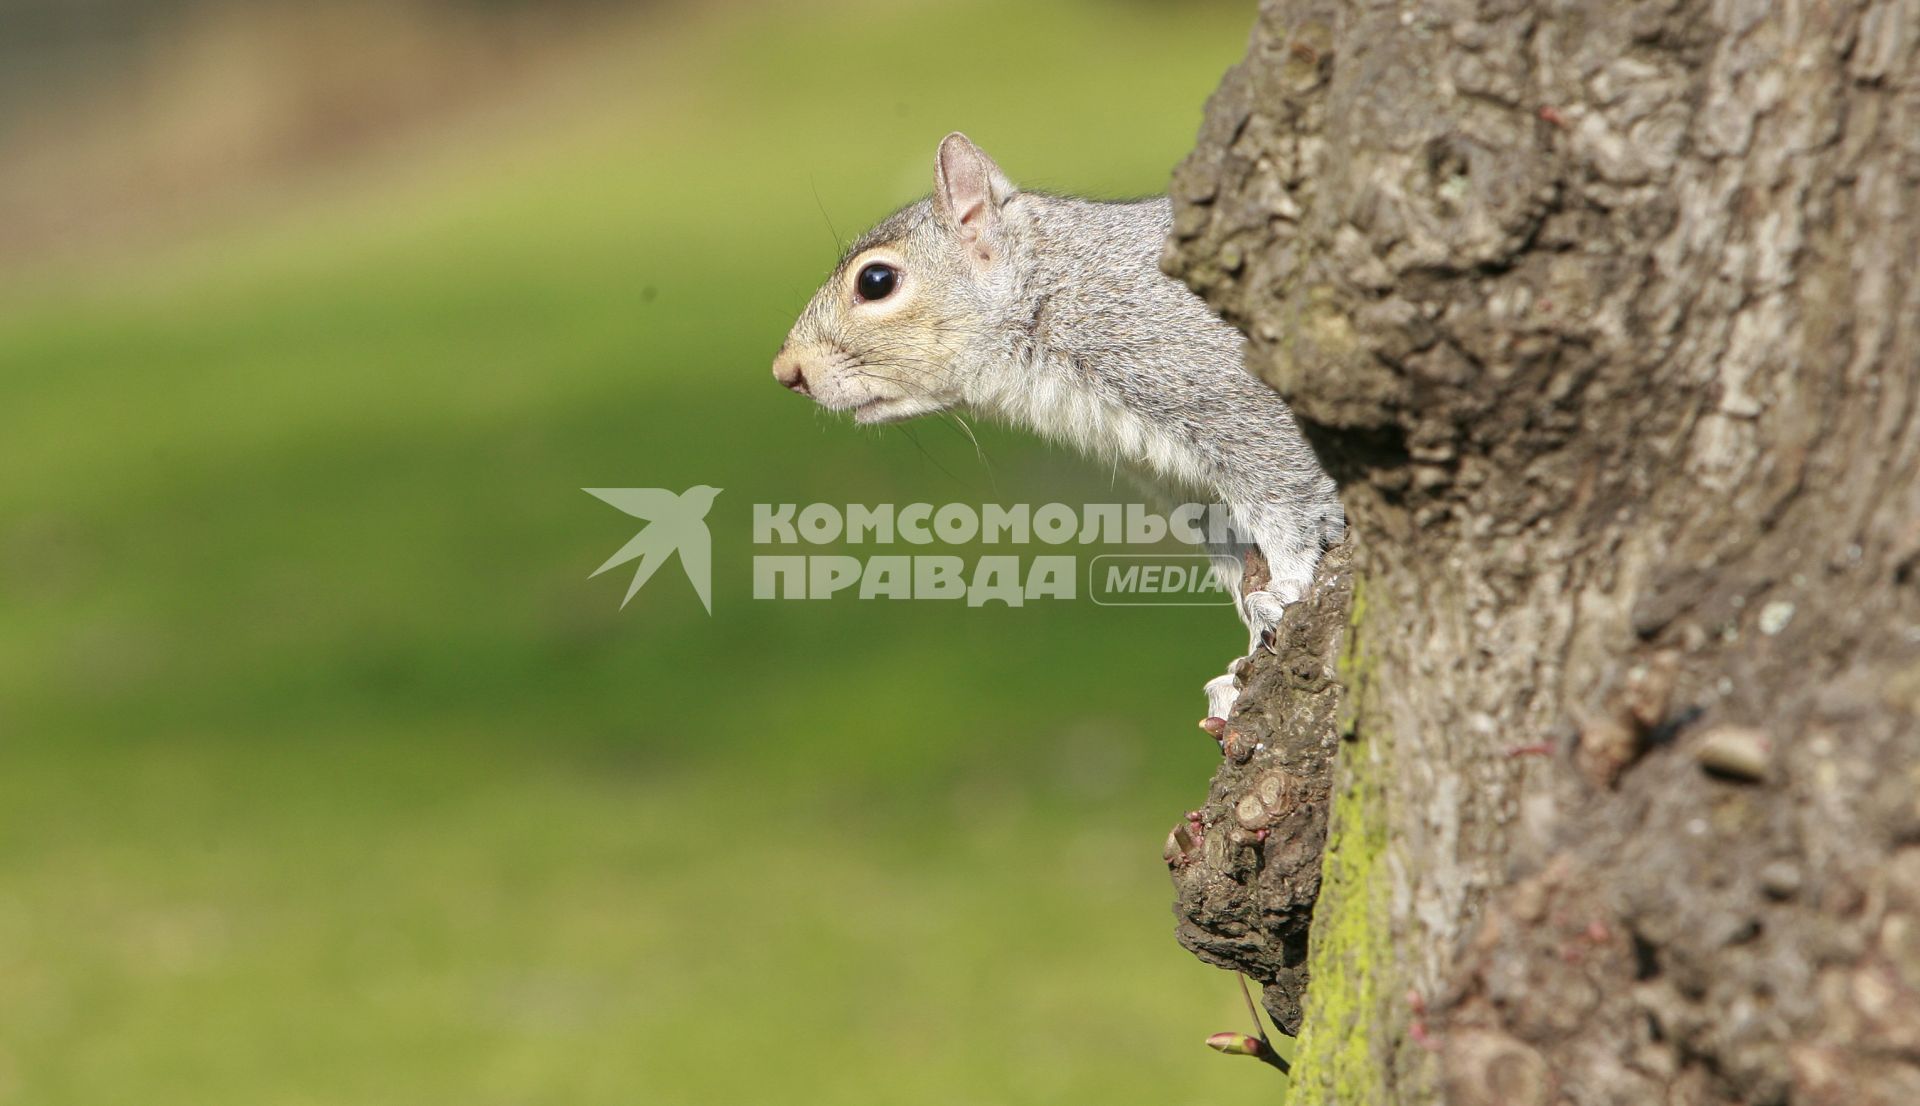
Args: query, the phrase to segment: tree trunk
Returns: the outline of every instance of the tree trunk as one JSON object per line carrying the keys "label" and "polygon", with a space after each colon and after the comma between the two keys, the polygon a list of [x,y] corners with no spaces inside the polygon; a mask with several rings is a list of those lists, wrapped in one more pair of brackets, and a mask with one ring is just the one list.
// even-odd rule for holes
{"label": "tree trunk", "polygon": [[[1247,968],[1278,1018],[1301,1026],[1294,1094],[1305,1103],[1920,1103],[1920,204],[1920,0],[1589,0],[1408,3],[1268,0],[1247,54],[1210,103],[1198,148],[1175,176],[1176,227],[1166,263],[1249,335],[1249,366],[1287,397],[1342,487],[1354,535],[1310,602],[1289,613],[1289,641],[1243,698],[1229,736],[1302,730],[1223,767],[1202,816],[1171,843],[1184,941],[1211,962]],[[1283,759],[1307,781],[1314,747],[1339,750],[1333,773],[1268,811],[1265,840],[1233,816]],[[1318,866],[1318,902],[1295,874]]]}

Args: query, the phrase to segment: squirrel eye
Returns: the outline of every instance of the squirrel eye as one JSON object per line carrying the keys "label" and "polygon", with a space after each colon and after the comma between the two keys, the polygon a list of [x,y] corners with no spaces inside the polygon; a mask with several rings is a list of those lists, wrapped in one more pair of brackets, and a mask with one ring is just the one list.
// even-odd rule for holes
{"label": "squirrel eye", "polygon": [[898,281],[898,271],[890,265],[875,263],[866,266],[859,272],[856,283],[858,293],[863,301],[873,301],[884,299],[894,291]]}

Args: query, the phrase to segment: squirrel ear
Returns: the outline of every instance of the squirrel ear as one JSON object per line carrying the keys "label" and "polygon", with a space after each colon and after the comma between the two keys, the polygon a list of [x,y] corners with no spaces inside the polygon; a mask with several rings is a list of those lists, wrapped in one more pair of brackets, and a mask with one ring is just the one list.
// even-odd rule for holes
{"label": "squirrel ear", "polygon": [[934,203],[936,214],[965,239],[983,245],[997,227],[999,207],[1017,191],[997,165],[962,133],[954,131],[942,140],[936,157]]}

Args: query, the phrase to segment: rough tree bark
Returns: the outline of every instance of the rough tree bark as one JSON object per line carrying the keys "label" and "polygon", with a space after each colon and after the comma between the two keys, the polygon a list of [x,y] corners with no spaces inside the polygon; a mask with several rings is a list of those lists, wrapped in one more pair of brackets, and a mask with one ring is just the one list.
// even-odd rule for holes
{"label": "rough tree bark", "polygon": [[1267,0],[1247,54],[1210,103],[1198,148],[1175,176],[1176,228],[1165,262],[1250,335],[1249,365],[1287,397],[1342,485],[1354,532],[1230,721],[1233,748],[1198,819],[1169,840],[1183,941],[1211,962],[1247,969],[1284,1025],[1301,1028],[1294,1093],[1306,1103],[1920,1103],[1920,216],[1920,0],[1439,0]]}

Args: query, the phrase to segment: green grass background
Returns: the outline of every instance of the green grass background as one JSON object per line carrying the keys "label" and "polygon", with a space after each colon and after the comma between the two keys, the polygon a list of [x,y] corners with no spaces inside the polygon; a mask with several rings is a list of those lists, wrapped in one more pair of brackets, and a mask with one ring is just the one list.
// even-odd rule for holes
{"label": "green grass background", "polygon": [[[1160,842],[1212,768],[1197,694],[1241,633],[1226,611],[749,599],[752,502],[1084,502],[1134,498],[1107,474],[1019,435],[981,428],[985,455],[944,423],[861,431],[779,390],[766,365],[844,236],[927,188],[934,142],[964,127],[1025,184],[1108,195],[1156,192],[1191,142],[1204,98],[1242,48],[1251,4],[761,4],[644,23],[543,101],[168,243],[8,273],[0,294],[0,1103],[64,1104],[553,1103],[1213,1103],[1274,1097],[1269,1071],[1203,1050],[1205,1033],[1244,1026],[1232,980],[1176,948]],[[716,484],[714,615],[670,566],[623,611],[624,573],[586,577],[636,526],[579,488]]]}

